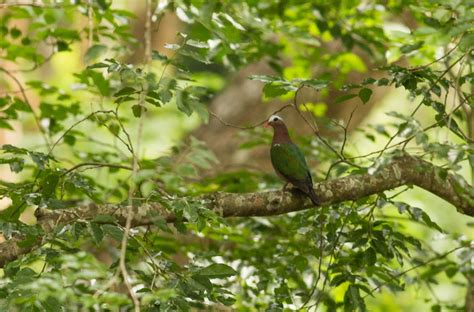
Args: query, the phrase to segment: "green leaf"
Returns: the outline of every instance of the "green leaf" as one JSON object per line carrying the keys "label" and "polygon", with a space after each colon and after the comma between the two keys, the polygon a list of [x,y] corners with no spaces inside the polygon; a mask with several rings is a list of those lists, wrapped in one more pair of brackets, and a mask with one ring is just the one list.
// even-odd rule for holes
{"label": "green leaf", "polygon": [[59,300],[51,296],[50,296],[45,300],[41,302],[41,303],[46,312],[60,312],[65,311]]}
{"label": "green leaf", "polygon": [[27,208],[27,205],[24,203],[20,204],[16,204],[18,205],[13,204],[7,208],[2,210],[0,210],[0,220],[2,220],[8,222],[16,222],[20,216],[23,211]]}
{"label": "green leaf", "polygon": [[406,54],[413,51],[417,50],[422,46],[424,42],[422,41],[421,41],[414,44],[405,45],[400,48],[400,51],[405,54]]}
{"label": "green leaf", "polygon": [[104,234],[99,224],[95,223],[89,223],[88,225],[90,232],[92,235],[93,240],[96,245],[100,244],[103,239],[104,235]]}
{"label": "green leaf", "polygon": [[344,310],[347,311],[366,311],[366,307],[364,301],[360,295],[359,289],[356,285],[352,284],[351,284],[346,291],[344,298]]}
{"label": "green leaf", "polygon": [[474,155],[472,154],[468,156],[469,162],[469,166],[470,164],[471,168],[474,168]]}
{"label": "green leaf", "polygon": [[354,97],[358,97],[357,96],[356,94],[348,94],[340,96],[335,100],[334,104],[338,104],[354,98]]}
{"label": "green leaf", "polygon": [[109,215],[98,215],[93,218],[92,222],[98,223],[107,224],[109,223],[112,224],[116,223],[116,219],[113,216]]}
{"label": "green leaf", "polygon": [[101,0],[97,0],[97,4],[99,5],[100,9],[105,10],[107,10],[110,6],[112,2],[112,1]]}
{"label": "green leaf", "polygon": [[365,104],[369,101],[372,94],[372,90],[368,88],[362,88],[359,92],[358,96],[363,102]]}
{"label": "green leaf", "polygon": [[343,282],[347,281],[347,275],[345,274],[340,274],[333,277],[330,283],[330,285],[336,287],[343,283]]}
{"label": "green leaf", "polygon": [[146,108],[141,105],[133,105],[132,107],[133,115],[138,118],[141,117],[142,113],[145,112],[146,112]]}
{"label": "green leaf", "polygon": [[2,146],[2,150],[3,150],[7,153],[23,155],[28,153],[28,150],[26,149],[17,147],[10,144],[5,144]]}
{"label": "green leaf", "polygon": [[74,40],[81,40],[80,36],[79,31],[73,29],[57,27],[58,28],[53,28],[51,31],[51,35],[56,37],[65,41]]}
{"label": "green leaf", "polygon": [[184,93],[183,90],[177,90],[176,93],[176,103],[179,110],[183,112],[187,115],[190,116],[192,113],[192,111],[187,104],[184,99],[186,96],[187,95],[182,93]]}
{"label": "green leaf", "polygon": [[319,90],[327,87],[328,85],[328,81],[324,80],[312,79],[308,79],[310,80],[306,80],[302,81],[302,85],[308,86],[316,90]]}
{"label": "green leaf", "polygon": [[168,57],[167,56],[162,54],[155,50],[153,50],[152,53],[152,59],[155,60],[164,61],[168,61]]}
{"label": "green leaf", "polygon": [[468,51],[470,48],[471,50],[474,45],[474,33],[470,33],[463,36],[460,43],[460,47],[462,51]]}
{"label": "green leaf", "polygon": [[39,240],[38,241],[38,236],[32,235],[27,235],[25,239],[22,240],[17,243],[18,247],[25,248],[29,248],[38,244]]}
{"label": "green leaf", "polygon": [[91,70],[88,72],[93,81],[95,86],[97,86],[98,89],[101,95],[106,96],[108,96],[110,93],[109,86],[109,82],[104,78],[102,74]]}
{"label": "green leaf", "polygon": [[285,80],[283,80],[279,77],[264,75],[253,75],[248,77],[249,80],[256,80],[261,81],[266,83],[275,82],[285,82]]}
{"label": "green leaf", "polygon": [[55,190],[60,178],[60,175],[56,172],[51,172],[42,182],[42,184],[43,188],[41,192],[44,198],[48,198],[54,195]]}
{"label": "green leaf", "polygon": [[375,250],[371,247],[365,251],[364,258],[367,265],[371,266],[375,264],[376,262],[376,254]]}
{"label": "green leaf", "polygon": [[66,134],[63,139],[65,143],[69,145],[69,146],[73,146],[76,142],[76,140],[75,136],[68,134]]}
{"label": "green leaf", "polygon": [[[188,87],[183,90],[176,90],[176,103],[179,110],[183,112],[187,115],[190,116],[195,110],[199,109],[203,109],[203,105],[196,96],[200,93],[199,89],[192,87]],[[203,118],[207,117],[203,115],[204,111],[198,112]]]}
{"label": "green leaf", "polygon": [[84,56],[84,62],[87,63],[85,64],[90,63],[99,57],[107,52],[107,46],[99,44],[95,44],[88,49]]}
{"label": "green leaf", "polygon": [[14,130],[12,126],[8,123],[6,119],[0,119],[0,128],[11,130]]}
{"label": "green leaf", "polygon": [[386,78],[382,78],[378,80],[377,80],[376,84],[379,86],[386,86],[391,82]]}
{"label": "green leaf", "polygon": [[224,278],[232,276],[237,275],[237,272],[231,267],[227,265],[223,264],[214,263],[200,270],[196,273],[198,275],[205,276],[209,278]]}
{"label": "green leaf", "polygon": [[205,105],[201,103],[196,103],[198,104],[194,105],[195,112],[197,113],[204,123],[204,124],[208,124],[209,118],[209,113],[206,106]]}
{"label": "green leaf", "polygon": [[220,302],[226,306],[232,306],[236,301],[237,300],[233,297],[227,296],[220,296],[217,298],[219,302]]}
{"label": "green leaf", "polygon": [[58,51],[58,52],[67,51],[71,51],[71,49],[70,49],[68,44],[66,42],[62,41],[58,41],[56,44]]}
{"label": "green leaf", "polygon": [[438,304],[434,304],[436,305],[431,306],[431,311],[434,312],[441,312],[442,310],[440,305]]}
{"label": "green leaf", "polygon": [[47,155],[40,152],[36,152],[30,151],[29,154],[34,163],[38,166],[38,168],[42,170],[46,168],[45,167],[49,165],[49,161],[50,157]]}
{"label": "green leaf", "polygon": [[10,34],[13,39],[18,38],[22,34],[21,30],[17,29],[19,28],[14,27],[10,30]]}
{"label": "green leaf", "polygon": [[16,283],[17,282],[24,283],[33,281],[37,275],[35,271],[34,272],[31,268],[25,267],[27,268],[22,268],[21,270],[17,272],[14,279]]}
{"label": "green leaf", "polygon": [[119,97],[132,94],[137,92],[137,90],[135,88],[131,87],[124,87],[114,94],[114,97]]}
{"label": "green leaf", "polygon": [[290,91],[286,85],[271,83],[264,85],[263,91],[266,97],[271,98],[279,96],[286,94]]}
{"label": "green leaf", "polygon": [[24,163],[25,163],[24,159],[16,157],[12,157],[14,158],[2,159],[0,159],[0,164],[8,164],[12,172],[18,173],[22,171],[24,167]]}
{"label": "green leaf", "polygon": [[123,96],[118,98],[114,101],[114,102],[118,104],[124,103],[127,102],[137,100],[133,97],[129,96]]}
{"label": "green leaf", "polygon": [[87,69],[105,68],[107,68],[111,65],[101,62],[97,62],[99,63],[90,64],[92,65],[87,66]]}
{"label": "green leaf", "polygon": [[114,62],[112,63],[108,66],[107,71],[109,73],[118,71],[120,69],[120,65],[117,63]]}
{"label": "green leaf", "polygon": [[201,275],[193,275],[192,278],[196,283],[198,283],[200,288],[203,288],[208,290],[212,290],[213,286],[211,282],[208,277]]}
{"label": "green leaf", "polygon": [[101,227],[103,231],[103,232],[107,234],[117,241],[121,241],[123,237],[123,231],[118,226],[110,224],[105,224]]}
{"label": "green leaf", "polygon": [[437,230],[442,233],[444,233],[444,232],[439,226],[439,225],[432,221],[428,214],[423,211],[422,212],[421,217],[424,223],[430,227]]}

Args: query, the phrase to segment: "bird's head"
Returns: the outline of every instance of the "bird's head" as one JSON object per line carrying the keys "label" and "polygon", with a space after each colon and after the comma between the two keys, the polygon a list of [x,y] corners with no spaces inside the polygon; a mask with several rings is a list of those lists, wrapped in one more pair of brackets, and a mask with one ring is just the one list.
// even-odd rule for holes
{"label": "bird's head", "polygon": [[273,115],[268,119],[269,120],[265,122],[264,127],[266,127],[266,128],[271,126],[271,127],[275,128],[275,126],[282,125],[284,125],[283,119],[279,116],[277,115]]}

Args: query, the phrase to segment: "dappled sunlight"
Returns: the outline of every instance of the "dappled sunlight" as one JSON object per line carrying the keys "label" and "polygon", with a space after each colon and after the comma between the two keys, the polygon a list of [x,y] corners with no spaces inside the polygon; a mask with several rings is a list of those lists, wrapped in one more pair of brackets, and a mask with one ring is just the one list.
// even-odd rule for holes
{"label": "dappled sunlight", "polygon": [[95,311],[437,311],[474,309],[473,239],[474,186],[473,4],[467,0],[448,2],[343,2],[336,4],[325,1],[178,1],[156,0],[21,1],[9,0],[0,2],[0,310]]}

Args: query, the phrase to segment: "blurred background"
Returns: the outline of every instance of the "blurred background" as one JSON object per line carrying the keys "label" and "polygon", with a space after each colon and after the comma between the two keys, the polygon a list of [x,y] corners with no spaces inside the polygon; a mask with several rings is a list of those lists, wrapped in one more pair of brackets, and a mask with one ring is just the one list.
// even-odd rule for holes
{"label": "blurred background", "polygon": [[[133,143],[141,140],[137,153],[141,158],[151,160],[180,155],[189,146],[204,148],[209,152],[210,165],[204,165],[191,177],[169,188],[185,194],[222,190],[239,192],[279,188],[281,184],[273,173],[268,154],[271,131],[260,126],[242,129],[263,122],[274,112],[296,100],[294,91],[272,96],[264,83],[248,77],[255,75],[279,76],[287,80],[316,78],[332,82],[329,88],[302,88],[297,97],[297,104],[308,118],[316,121],[321,137],[338,149],[345,140],[344,153],[351,158],[382,150],[401,124],[399,116],[411,114],[424,96],[394,83],[383,83],[389,72],[384,66],[411,68],[426,65],[436,73],[443,72],[460,55],[471,54],[472,25],[457,29],[463,25],[462,14],[473,17],[473,8],[469,1],[436,2],[395,1],[381,2],[349,1],[297,3],[292,1],[231,2],[155,1],[151,18],[146,1],[114,1],[103,7],[99,0],[91,14],[87,10],[87,3],[71,4],[37,1],[23,6],[13,1],[0,2],[1,35],[0,44],[0,97],[26,99],[40,117],[24,112],[0,130],[0,145],[7,144],[48,153],[36,121],[53,142],[71,125],[90,113],[113,106],[112,93],[116,98],[125,78],[107,77],[106,90],[100,87],[101,80],[87,80],[85,69],[90,66],[111,59],[130,69],[141,67],[161,82],[163,77],[183,88],[203,88],[204,92],[195,91],[200,103],[187,114],[174,97],[166,104],[146,107],[140,139],[136,138],[140,124],[128,104],[116,107]],[[457,246],[459,240],[474,240],[473,220],[440,198],[416,187],[406,190],[402,187],[386,193],[387,198],[398,193],[397,200],[422,209],[445,233],[440,232],[402,216],[394,207],[376,212],[378,218],[395,222],[395,227],[426,243],[431,251],[442,253]],[[127,163],[130,158],[126,147],[111,132],[112,122],[98,119],[94,122],[82,122],[55,147],[54,155],[63,168],[68,168],[85,161]],[[432,306],[446,302],[462,304],[466,298],[465,278],[459,274],[454,280],[439,273],[434,284],[406,283],[405,292],[385,292],[366,298],[368,311],[436,311]],[[335,157],[292,108],[280,112],[295,139],[303,148],[316,181],[349,173],[342,166],[326,175]],[[105,202],[123,202],[128,188],[120,189],[130,176],[128,172],[110,173],[106,167],[80,173],[106,187],[102,195],[93,199]],[[223,25],[220,29],[229,42],[207,34],[206,24],[197,22],[205,15],[206,5],[235,28],[230,32]],[[458,145],[464,141],[446,127],[438,127],[426,133],[426,141]],[[472,92],[472,55],[448,70],[447,77],[471,76],[466,92]],[[65,30],[51,43],[48,38],[30,43],[21,41],[48,25],[52,28]],[[422,105],[416,114],[417,127],[424,128],[432,124],[437,113],[432,106]],[[29,173],[15,173],[5,164],[0,169],[1,181],[17,183],[29,178]],[[439,90],[445,111],[450,112],[460,103],[456,91]],[[359,85],[368,79],[377,81],[366,102],[361,100],[351,85]],[[468,157],[456,164],[456,172],[471,183],[474,178]],[[458,118],[459,125],[473,138],[472,111],[466,118]],[[24,223],[35,224],[34,205],[29,205],[19,218]],[[417,142],[409,142],[407,151],[416,155],[426,155]],[[175,178],[171,174],[162,172],[157,183],[167,185]],[[332,290],[335,300],[344,300],[344,288],[336,287]],[[109,252],[96,251],[97,257],[106,263],[112,263]],[[155,184],[146,186],[147,172],[141,172],[143,195]],[[11,199],[5,196],[0,203],[4,209],[11,205]],[[444,166],[444,160],[432,157],[434,163]],[[406,137],[398,136],[393,142],[403,141]],[[463,36],[471,36],[468,43],[462,41]],[[103,12],[115,9],[110,17]],[[54,105],[65,105],[63,111]],[[461,255],[454,252],[453,259]]]}

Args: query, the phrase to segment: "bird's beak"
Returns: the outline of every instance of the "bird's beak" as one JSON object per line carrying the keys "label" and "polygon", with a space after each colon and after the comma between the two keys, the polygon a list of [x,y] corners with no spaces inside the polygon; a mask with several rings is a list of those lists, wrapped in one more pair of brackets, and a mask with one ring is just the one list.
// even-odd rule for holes
{"label": "bird's beak", "polygon": [[263,125],[264,128],[268,128],[270,126],[267,120]]}

